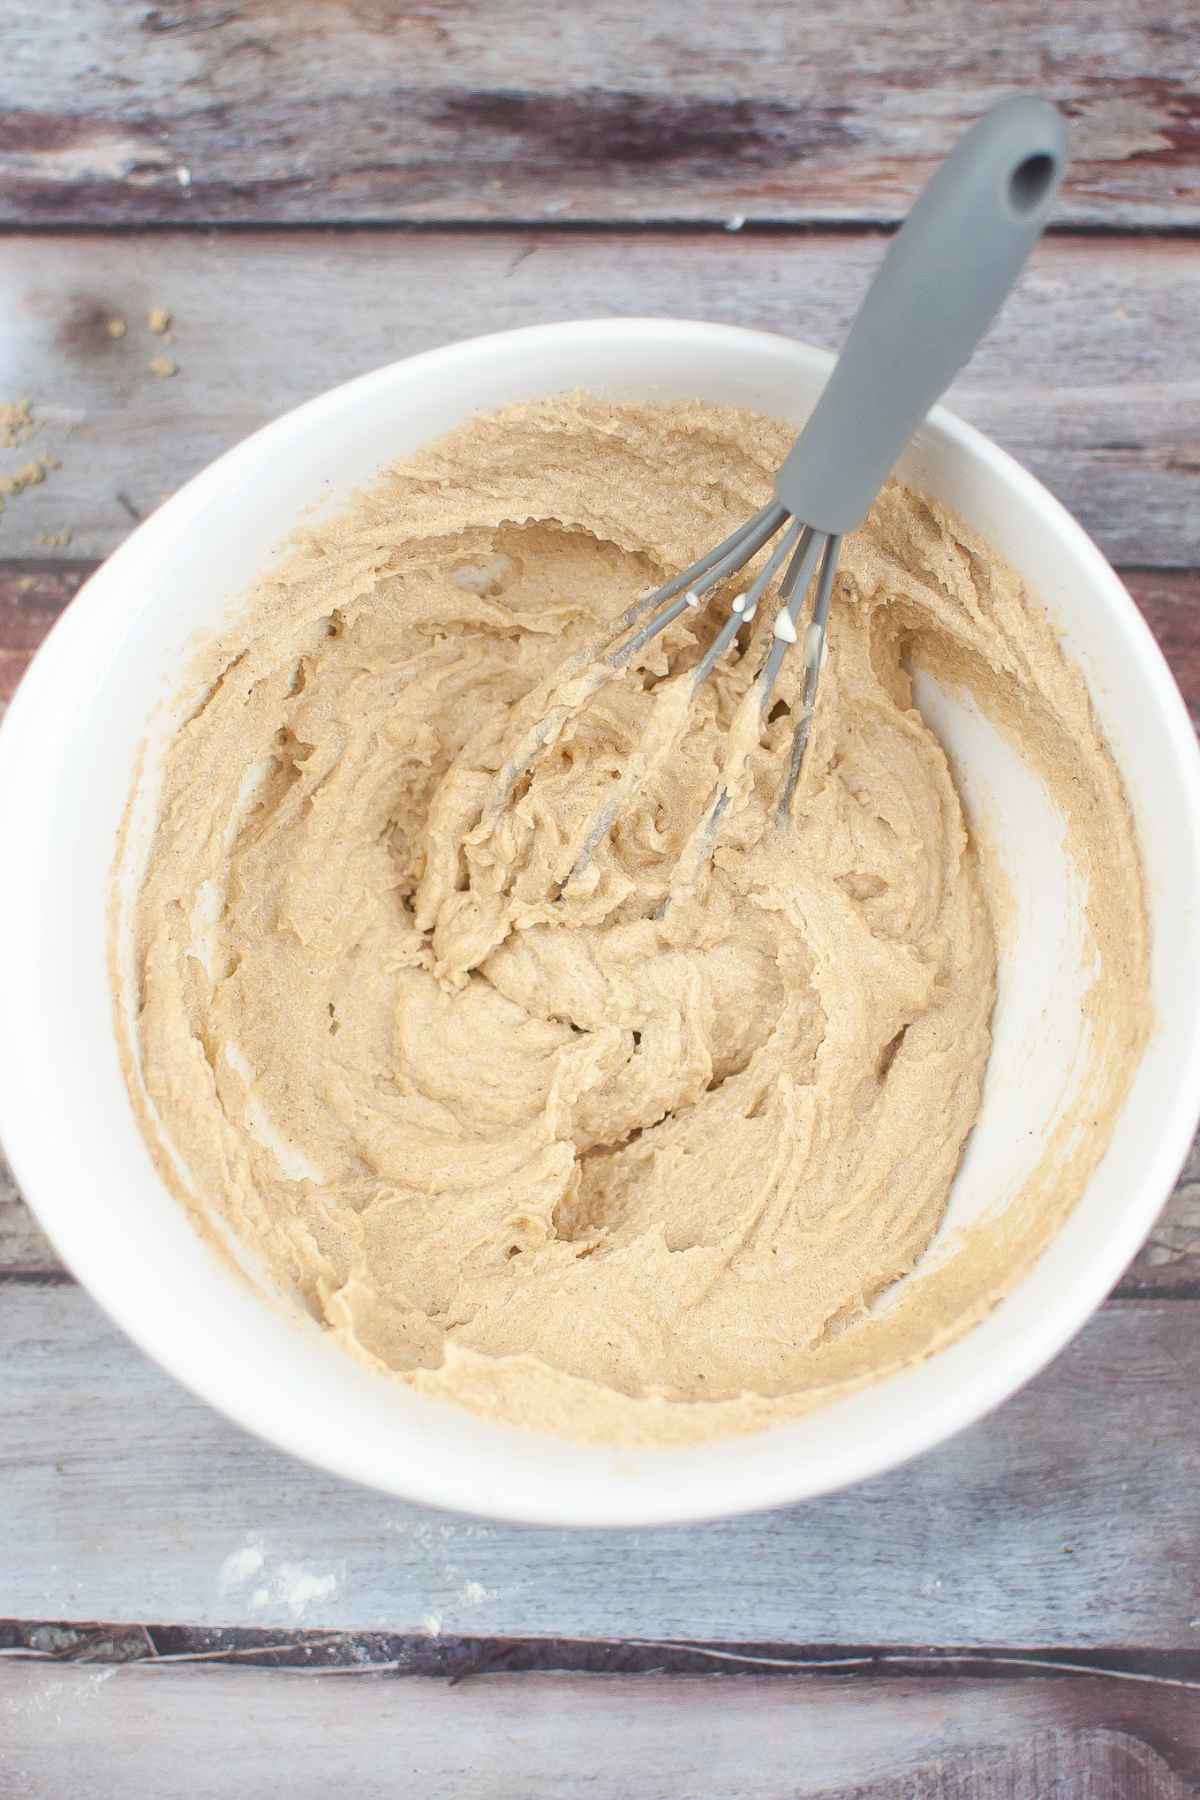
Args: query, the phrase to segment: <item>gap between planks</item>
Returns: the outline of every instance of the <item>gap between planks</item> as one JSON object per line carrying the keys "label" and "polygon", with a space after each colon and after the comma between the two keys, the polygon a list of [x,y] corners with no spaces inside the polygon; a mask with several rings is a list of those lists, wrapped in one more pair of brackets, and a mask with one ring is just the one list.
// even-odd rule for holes
{"label": "gap between planks", "polygon": [[1200,1694],[1200,1651],[1146,1651],[1122,1645],[1095,1650],[1047,1650],[1032,1646],[883,1646],[867,1644],[713,1643],[635,1638],[579,1639],[545,1636],[520,1638],[265,1628],[0,1619],[0,1659],[95,1667],[141,1666],[159,1669],[204,1665],[266,1670],[435,1678],[455,1684],[489,1675],[537,1673],[637,1676],[731,1675],[780,1681],[817,1677],[859,1681],[984,1679],[1007,1682],[1075,1676]]}

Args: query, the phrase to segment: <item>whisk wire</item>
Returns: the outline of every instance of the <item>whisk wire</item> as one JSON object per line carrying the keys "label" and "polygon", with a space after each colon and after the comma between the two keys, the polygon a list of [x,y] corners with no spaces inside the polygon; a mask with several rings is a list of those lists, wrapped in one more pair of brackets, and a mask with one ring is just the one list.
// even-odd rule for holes
{"label": "whisk wire", "polygon": [[797,618],[804,604],[821,551],[827,540],[825,535],[806,527],[794,553],[780,590],[781,605],[776,618],[765,663],[757,678],[760,686],[760,705],[764,719],[768,709],[781,665],[791,645],[798,641]]}
{"label": "whisk wire", "polygon": [[[639,598],[623,615],[621,628],[626,628],[665,601],[686,590],[728,559],[730,568],[736,568],[758,549],[779,527],[787,515],[787,508],[773,498],[723,540],[674,577]],[[762,530],[754,551],[747,549],[735,557],[734,552]],[[721,573],[705,584],[705,591],[718,580],[725,578]]]}
{"label": "whisk wire", "polygon": [[698,688],[708,677],[716,665],[724,656],[738,631],[753,620],[762,597],[778,573],[781,566],[794,550],[798,540],[808,528],[794,522],[783,535],[763,569],[748,590],[734,599],[729,617],[696,668],[693,683]]}
{"label": "whisk wire", "polygon": [[697,608],[707,594],[758,552],[778,530],[788,516],[786,508],[776,501],[760,510],[742,531],[732,534],[713,552],[636,603],[622,623],[626,625],[670,600],[671,604],[610,654],[608,660],[614,669],[623,668],[633,656],[690,608]]}
{"label": "whisk wire", "polygon": [[811,728],[818,682],[825,649],[828,616],[841,541],[840,535],[834,534],[826,540],[810,622],[806,632],[800,708],[794,731],[787,774],[779,802],[778,819],[782,824],[789,817],[801,770]]}

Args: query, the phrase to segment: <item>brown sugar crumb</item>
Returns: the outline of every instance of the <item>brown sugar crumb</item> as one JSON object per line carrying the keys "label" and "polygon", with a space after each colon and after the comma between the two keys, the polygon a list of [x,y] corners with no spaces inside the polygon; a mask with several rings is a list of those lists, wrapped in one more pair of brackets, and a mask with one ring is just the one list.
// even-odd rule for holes
{"label": "brown sugar crumb", "polygon": [[172,316],[169,309],[160,306],[152,308],[148,314],[148,321],[149,329],[154,333],[160,335],[165,334],[170,328],[172,321]]}
{"label": "brown sugar crumb", "polygon": [[168,378],[174,376],[178,371],[178,364],[173,358],[166,356],[157,356],[150,361],[149,368],[154,375],[159,378]]}
{"label": "brown sugar crumb", "polygon": [[7,497],[44,481],[49,471],[59,466],[57,459],[43,454],[9,474],[0,476],[0,497]]}
{"label": "brown sugar crumb", "polygon": [[110,339],[118,340],[126,336],[127,326],[126,320],[118,315],[107,319],[105,326],[106,333]]}
{"label": "brown sugar crumb", "polygon": [[0,444],[7,448],[13,448],[26,441],[36,429],[31,400],[25,397],[12,402],[0,403]]}

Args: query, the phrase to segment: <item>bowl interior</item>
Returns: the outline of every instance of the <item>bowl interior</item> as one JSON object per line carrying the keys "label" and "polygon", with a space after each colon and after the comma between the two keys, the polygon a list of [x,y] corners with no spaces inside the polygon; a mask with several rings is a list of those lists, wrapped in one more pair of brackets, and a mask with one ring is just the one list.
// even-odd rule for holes
{"label": "bowl interior", "polygon": [[[1152,919],[1155,1030],[1109,1149],[1082,1201],[1037,1266],[984,1323],[938,1356],[850,1399],[760,1436],[672,1451],[637,1452],[571,1444],[476,1419],[365,1372],[308,1326],[261,1304],[207,1249],[156,1175],[127,1101],[111,1021],[105,920],[118,826],[148,732],[151,753],[174,722],[170,704],[193,644],[223,621],[301,519],[338,506],[381,469],[479,409],[574,388],[649,398],[699,398],[803,418],[829,367],[825,355],[763,334],[655,321],[608,322],[514,332],[418,357],[323,396],[245,442],[162,507],[100,571],[49,638],[0,733],[0,824],[24,883],[2,901],[9,943],[24,946],[4,976],[10,1028],[0,1049],[0,1129],[24,1188],[63,1256],[132,1336],[184,1381],[250,1428],[312,1461],[407,1497],[529,1520],[618,1524],[706,1516],[811,1495],[888,1466],[977,1417],[1050,1357],[1105,1293],[1143,1237],[1187,1149],[1200,1070],[1200,970],[1192,953],[1200,893],[1197,752],[1184,708],[1146,629],[1098,551],[1031,477],[949,414],[932,414],[900,471],[959,512],[1012,562],[1041,597],[1085,676],[1129,794],[1143,854]],[[1085,978],[1080,884],[1064,852],[1062,823],[1037,782],[975,707],[921,677],[919,702],[954,756],[968,807],[1002,859],[1016,903],[1003,948],[996,1035],[981,1118],[955,1187],[952,1225],[1014,1194],[1071,1091]],[[143,830],[152,812],[153,779],[144,783]]]}

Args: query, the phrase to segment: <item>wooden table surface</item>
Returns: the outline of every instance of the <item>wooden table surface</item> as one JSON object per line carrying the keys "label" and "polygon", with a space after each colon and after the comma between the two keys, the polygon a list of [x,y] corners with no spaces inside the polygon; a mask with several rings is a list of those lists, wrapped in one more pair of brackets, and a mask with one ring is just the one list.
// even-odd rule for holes
{"label": "wooden table surface", "polygon": [[[963,123],[1013,87],[1038,87],[1071,115],[1076,156],[1056,228],[950,400],[1042,476],[1118,563],[1200,717],[1200,20],[1191,1],[861,0],[858,6],[550,0],[171,0],[1,0],[0,403],[30,397],[35,435],[0,452],[0,476],[21,475],[0,511],[0,703],[77,586],[141,516],[219,451],[286,407],[355,372],[478,331],[572,316],[666,313],[760,325],[836,346],[895,220]],[[317,1795],[339,1780],[359,1796],[876,1796],[880,1800],[1073,1800],[1200,1793],[1200,1159],[1195,1152],[1160,1222],[1107,1305],[1047,1372],[986,1422],[898,1473],[806,1507],[700,1528],[608,1534],[508,1528],[406,1507],[295,1464],[230,1426],[145,1361],[67,1276],[6,1179],[0,1188],[0,1795]]]}

